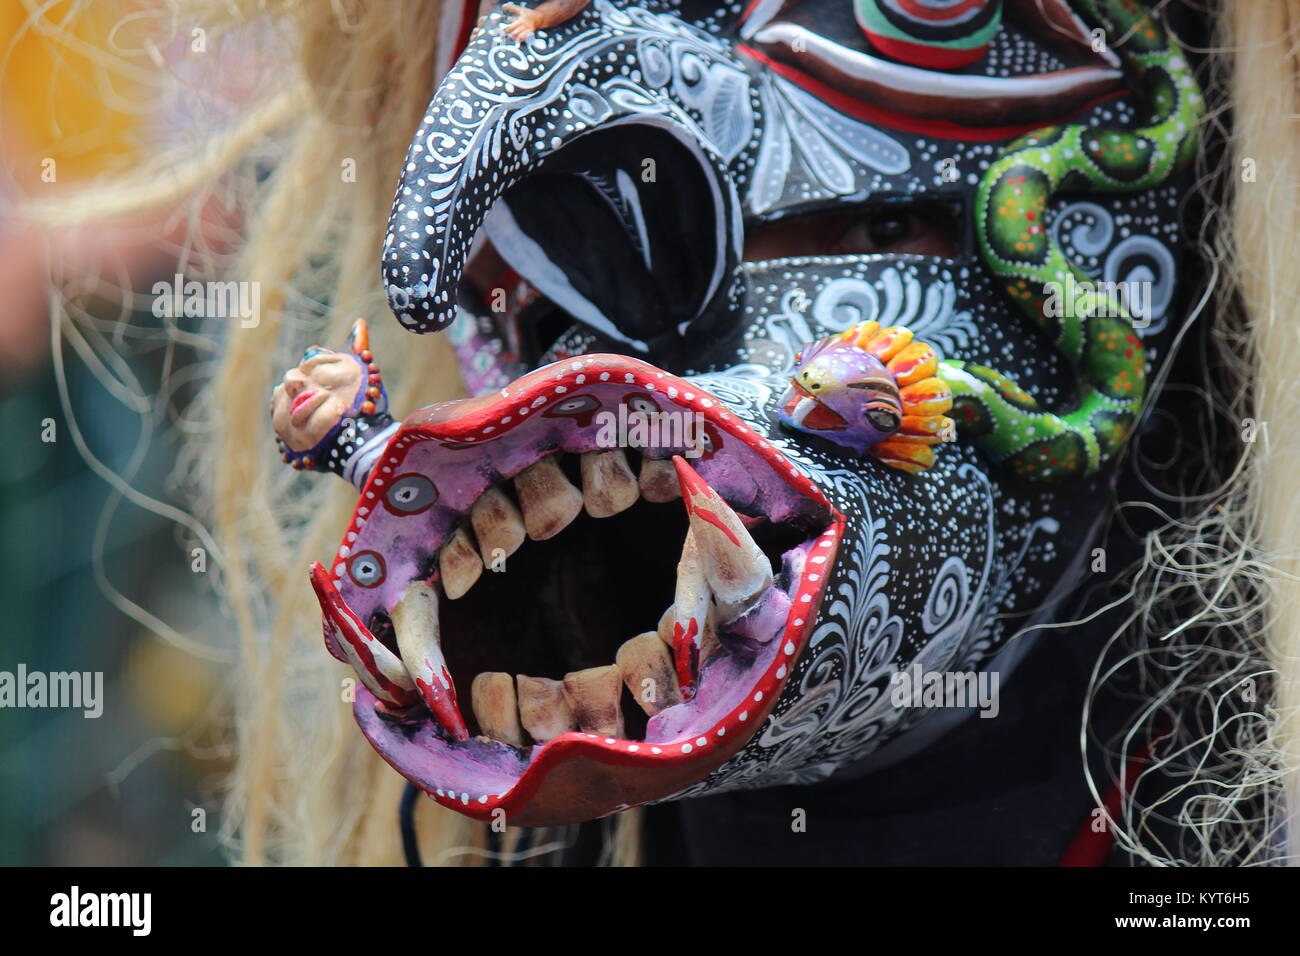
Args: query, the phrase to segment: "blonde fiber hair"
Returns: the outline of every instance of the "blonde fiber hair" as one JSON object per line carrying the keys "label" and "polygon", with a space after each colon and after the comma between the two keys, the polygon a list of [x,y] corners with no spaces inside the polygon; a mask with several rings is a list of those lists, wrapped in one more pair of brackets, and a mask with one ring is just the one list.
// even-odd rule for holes
{"label": "blonde fiber hair", "polygon": [[[1084,769],[1099,808],[1110,786],[1125,794],[1117,818],[1103,811],[1120,847],[1148,865],[1273,865],[1300,862],[1294,814],[1300,758],[1297,712],[1300,671],[1300,579],[1296,578],[1300,520],[1296,463],[1300,438],[1283,424],[1299,394],[1293,376],[1300,358],[1300,326],[1283,306],[1300,296],[1300,277],[1282,250],[1294,250],[1300,237],[1300,113],[1300,0],[1266,3],[1224,0],[1211,8],[1215,36],[1201,75],[1213,110],[1206,117],[1198,188],[1206,202],[1201,222],[1189,223],[1189,251],[1206,262],[1206,280],[1193,294],[1182,347],[1199,358],[1201,380],[1178,384],[1200,398],[1204,411],[1185,447],[1180,485],[1120,506],[1164,515],[1164,524],[1145,537],[1143,558],[1119,578],[1129,585],[1117,602],[1125,617],[1095,666],[1081,738],[1084,753],[1099,747],[1108,759],[1108,781]],[[1103,693],[1125,693],[1138,691],[1133,719],[1109,741],[1094,738],[1092,702]],[[1134,441],[1140,474],[1142,458],[1140,437]]]}
{"label": "blonde fiber hair", "polygon": [[[384,865],[403,863],[397,813],[405,781],[384,764],[358,732],[347,699],[356,679],[322,650],[318,608],[304,573],[310,561],[332,554],[355,501],[355,490],[329,477],[296,475],[279,462],[266,411],[271,387],[310,342],[341,343],[355,316],[369,317],[372,346],[396,413],[464,395],[455,358],[443,335],[414,339],[391,320],[379,277],[379,255],[399,169],[439,76],[450,62],[463,8],[454,0],[329,0],[170,0],[157,4],[163,12],[155,47],[202,32],[207,45],[234,38],[241,62],[269,62],[233,123],[79,194],[27,205],[31,217],[59,228],[181,202],[192,225],[204,203],[216,195],[243,216],[243,240],[227,263],[192,237],[177,253],[188,274],[206,268],[259,287],[261,320],[251,329],[226,325],[211,331],[218,344],[199,419],[177,469],[178,481],[192,492],[216,542],[217,588],[234,622],[238,650],[233,694],[235,771],[229,781],[222,831],[237,861],[247,864]],[[497,850],[488,849],[487,827],[422,799],[416,802],[415,825],[425,865],[540,858],[564,846],[563,833],[540,832],[527,852],[514,853],[518,832],[506,831]],[[602,862],[629,866],[639,859],[639,811],[611,821]],[[73,332],[69,299],[56,296],[54,324]],[[166,627],[139,608],[136,616],[166,638]]]}
{"label": "blonde fiber hair", "polygon": [[1225,8],[1226,48],[1230,57],[1233,116],[1230,277],[1244,309],[1253,365],[1246,377],[1254,392],[1253,415],[1261,430],[1247,482],[1257,512],[1253,530],[1267,563],[1267,655],[1276,673],[1268,748],[1275,748],[1283,789],[1281,831],[1287,833],[1286,859],[1300,865],[1300,431],[1288,421],[1300,406],[1300,271],[1295,260],[1300,247],[1300,0],[1257,3],[1237,1]]}

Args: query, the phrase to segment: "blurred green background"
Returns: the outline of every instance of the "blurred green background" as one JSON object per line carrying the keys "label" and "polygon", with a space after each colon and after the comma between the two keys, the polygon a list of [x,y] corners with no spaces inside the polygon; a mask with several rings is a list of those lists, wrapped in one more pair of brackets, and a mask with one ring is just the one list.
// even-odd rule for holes
{"label": "blurred green background", "polygon": [[[220,612],[218,568],[194,569],[192,531],[121,495],[86,460],[90,456],[140,494],[184,510],[194,498],[195,473],[185,468],[180,436],[202,430],[189,411],[201,381],[213,334],[153,317],[149,292],[155,280],[206,276],[239,227],[230,220],[210,221],[211,197],[173,199],[169,207],[102,220],[103,198],[172,145],[192,146],[237,109],[237,90],[255,70],[223,69],[220,54],[197,55],[161,0],[5,0],[0,5],[0,323],[0,664],[0,671],[103,672],[103,716],[89,720],[79,709],[0,707],[0,864],[221,864],[225,858],[218,833],[222,781],[228,770],[229,711],[223,697],[233,640]],[[84,201],[91,225],[57,226],[32,213],[33,203],[76,208],[85,188],[98,187],[101,199]],[[60,305],[59,335],[51,337],[51,301]],[[84,437],[84,450],[74,442],[74,423]]]}
{"label": "blurred green background", "polygon": [[[221,717],[212,713],[223,669],[175,648],[115,607],[97,580],[96,552],[106,578],[125,596],[189,635],[212,631],[219,615],[205,574],[193,572],[189,547],[170,522],[128,503],[114,504],[118,496],[91,470],[76,449],[62,409],[51,363],[0,397],[0,433],[6,438],[0,462],[0,604],[3,608],[0,670],[103,672],[103,715],[93,720],[78,710],[0,708],[0,862],[7,864],[216,864],[224,861],[217,840],[219,787],[226,760],[214,742],[222,732]],[[82,364],[68,365],[68,392],[86,441],[105,465],[121,473],[138,437],[141,419],[112,398]],[[175,455],[174,441],[156,439],[132,485],[164,497]],[[49,420],[53,418],[55,441],[45,442]]]}

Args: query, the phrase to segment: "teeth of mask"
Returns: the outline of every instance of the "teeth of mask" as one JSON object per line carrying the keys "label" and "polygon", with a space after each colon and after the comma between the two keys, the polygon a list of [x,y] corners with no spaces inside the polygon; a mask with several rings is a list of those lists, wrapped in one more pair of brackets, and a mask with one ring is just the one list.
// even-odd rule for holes
{"label": "teeth of mask", "polygon": [[462,528],[458,528],[440,550],[439,563],[442,585],[445,596],[449,599],[457,599],[467,593],[481,575],[484,565],[468,533]]}
{"label": "teeth of mask", "polygon": [[673,646],[673,626],[675,619],[675,605],[670,605],[662,615],[656,627],[656,632],[661,641],[670,648]]}
{"label": "teeth of mask", "polygon": [[420,699],[414,683],[399,657],[380,642],[347,607],[321,564],[313,564],[311,571],[311,582],[319,600],[326,627],[330,629],[361,681],[390,712],[402,712],[419,707]]}
{"label": "teeth of mask", "polygon": [[656,632],[646,632],[625,642],[617,652],[616,662],[624,683],[636,702],[648,716],[652,716],[682,700],[674,670],[672,654]]}
{"label": "teeth of mask", "polygon": [[426,581],[412,582],[390,614],[402,660],[431,713],[451,735],[460,740],[468,740],[468,733],[456,703],[456,695],[441,647],[438,618],[438,600],[435,588]]}
{"label": "teeth of mask", "polygon": [[482,734],[521,748],[525,742],[517,706],[515,679],[508,674],[501,672],[484,672],[476,676],[471,687],[472,708]]}
{"label": "teeth of mask", "polygon": [[[546,742],[573,730],[620,738],[625,733],[620,701],[624,686],[648,717],[695,696],[700,668],[721,646],[716,623],[744,616],[773,584],[770,564],[735,511],[678,455],[670,461],[643,457],[639,479],[633,474],[623,449],[583,453],[580,459],[583,491],[579,491],[561,469],[557,453],[540,460],[514,477],[519,506],[498,486],[486,489],[470,510],[470,528],[457,528],[438,552],[442,589],[448,600],[466,595],[483,572],[484,564],[514,554],[526,537],[541,541],[559,534],[585,508],[593,518],[609,517],[633,506],[640,497],[660,502],[682,497],[690,521],[678,566],[674,599],[654,629],[633,637],[617,650],[616,663],[567,673],[562,680],[494,672],[479,673],[471,684],[471,703],[482,735],[520,747]],[[439,643],[437,588],[427,581],[413,583],[391,614],[402,661],[432,713],[458,740],[468,738]]]}
{"label": "teeth of mask", "polygon": [[564,694],[562,682],[546,678],[533,677],[520,674],[516,680],[518,709],[522,726],[535,741],[542,743],[578,728],[577,720]]}
{"label": "teeth of mask", "polygon": [[478,499],[471,510],[470,518],[474,533],[478,541],[482,560],[486,564],[492,564],[495,560],[507,558],[517,550],[526,538],[526,532],[522,516],[512,500],[498,487],[489,487]]}
{"label": "teeth of mask", "polygon": [[643,457],[638,483],[641,495],[649,502],[662,503],[678,498],[681,494],[675,468],[670,460]]}
{"label": "teeth of mask", "polygon": [[621,512],[634,505],[640,496],[637,480],[628,463],[626,455],[621,448],[608,451],[582,453],[580,460],[584,502],[588,514],[595,518],[605,518]]}
{"label": "teeth of mask", "polygon": [[737,514],[679,455],[673,457],[690,523],[690,536],[694,538],[702,567],[722,621],[729,622],[745,612],[773,583],[770,563]]}
{"label": "teeth of mask", "polygon": [[619,668],[615,665],[606,665],[569,673],[563,677],[563,692],[577,720],[579,729],[585,732],[620,738],[623,733],[623,721],[619,701],[623,685]]}
{"label": "teeth of mask", "polygon": [[685,700],[694,697],[696,678],[700,662],[703,632],[710,613],[711,595],[692,527],[687,533],[677,571],[675,597],[672,612],[672,653],[678,686]]}
{"label": "teeth of mask", "polygon": [[531,539],[540,541],[551,538],[569,525],[583,508],[583,494],[571,483],[560,468],[555,455],[551,455],[537,462],[518,474],[514,480],[526,531]]}

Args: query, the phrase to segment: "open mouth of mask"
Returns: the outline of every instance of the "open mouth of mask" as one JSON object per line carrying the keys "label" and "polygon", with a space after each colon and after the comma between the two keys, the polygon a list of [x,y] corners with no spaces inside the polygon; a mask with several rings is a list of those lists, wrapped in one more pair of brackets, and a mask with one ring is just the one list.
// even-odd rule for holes
{"label": "open mouth of mask", "polygon": [[[331,573],[315,572],[331,652],[351,661],[380,705],[363,719],[363,729],[386,759],[405,772],[437,783],[434,796],[486,814],[501,807],[512,817],[546,819],[552,798],[571,811],[577,795],[548,796],[574,761],[599,767],[603,798],[627,806],[663,796],[704,775],[745,744],[774,704],[811,627],[833,564],[843,519],[811,482],[776,449],[697,386],[634,360],[591,355],[532,373],[501,394],[427,409],[427,423],[405,428],[378,463]],[[620,424],[632,447],[607,447]]]}

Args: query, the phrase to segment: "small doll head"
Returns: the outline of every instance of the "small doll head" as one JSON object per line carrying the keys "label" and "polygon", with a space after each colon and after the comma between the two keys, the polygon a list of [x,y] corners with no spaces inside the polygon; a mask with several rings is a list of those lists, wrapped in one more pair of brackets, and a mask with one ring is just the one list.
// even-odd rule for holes
{"label": "small doll head", "polygon": [[351,332],[348,351],[338,351],[318,346],[308,347],[297,366],[287,371],[273,391],[270,406],[272,424],[283,459],[295,468],[337,473],[349,478],[355,456],[393,421],[387,413],[387,396],[369,348],[366,320],[358,319]]}

